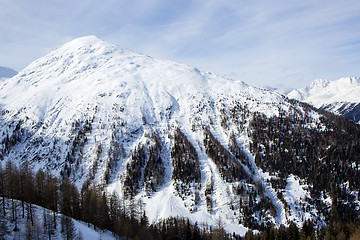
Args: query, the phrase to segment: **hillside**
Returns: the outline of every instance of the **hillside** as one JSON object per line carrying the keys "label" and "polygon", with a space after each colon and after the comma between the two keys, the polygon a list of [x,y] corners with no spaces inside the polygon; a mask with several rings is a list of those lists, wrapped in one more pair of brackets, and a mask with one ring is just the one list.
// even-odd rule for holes
{"label": "hillside", "polygon": [[[0,223],[0,239],[68,239],[67,237],[74,239],[99,240],[97,239],[112,240],[116,239],[112,234],[106,231],[95,230],[87,224],[64,216],[60,214],[55,214],[51,211],[45,208],[34,205],[32,206],[33,216],[33,224],[31,224],[30,220],[23,217],[22,218],[20,213],[16,223],[12,221],[10,213],[3,217],[1,210],[0,215],[1,218]],[[20,201],[15,201],[15,205],[20,209],[21,203]],[[11,206],[11,200],[6,201],[6,205]],[[11,211],[9,207],[8,214]]]}
{"label": "hillside", "polygon": [[330,111],[343,116],[348,119],[353,121],[357,123],[360,122],[360,79],[353,77],[346,78],[342,78],[334,81],[322,80],[322,79],[314,81],[311,85],[305,88],[301,89],[296,89],[286,95],[291,99],[295,99],[309,103],[320,109]]}
{"label": "hillside", "polygon": [[[220,77],[183,64],[156,59],[129,51],[90,36],[73,40],[37,60],[13,77],[1,83],[0,156],[3,163],[11,159],[19,164],[27,162],[36,170],[42,168],[59,177],[68,177],[80,188],[86,183],[102,187],[110,193],[117,192],[123,201],[141,200],[151,223],[173,216],[188,217],[192,223],[198,222],[213,225],[221,218],[227,231],[243,235],[249,229],[260,229],[262,225],[288,226],[293,221],[300,227],[309,218],[319,228],[336,219],[357,221],[359,181],[356,177],[358,173],[360,129],[350,122],[293,100],[289,100],[277,93],[252,87],[242,82]],[[355,214],[348,215],[349,210]]]}

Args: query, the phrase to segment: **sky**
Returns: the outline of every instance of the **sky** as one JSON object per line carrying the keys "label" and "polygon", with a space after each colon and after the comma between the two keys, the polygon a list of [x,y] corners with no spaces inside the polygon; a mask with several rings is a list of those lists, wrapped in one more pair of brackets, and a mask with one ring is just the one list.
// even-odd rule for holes
{"label": "sky", "polygon": [[20,71],[33,61],[68,41],[81,36],[94,35],[101,39],[127,49],[157,58],[188,64],[206,72],[210,72],[237,80],[241,80],[251,85],[261,87],[300,88],[310,84],[313,80],[321,78],[332,80],[349,76],[360,76],[360,0],[354,0],[261,0],[126,0],[17,0],[0,0],[0,65]]}

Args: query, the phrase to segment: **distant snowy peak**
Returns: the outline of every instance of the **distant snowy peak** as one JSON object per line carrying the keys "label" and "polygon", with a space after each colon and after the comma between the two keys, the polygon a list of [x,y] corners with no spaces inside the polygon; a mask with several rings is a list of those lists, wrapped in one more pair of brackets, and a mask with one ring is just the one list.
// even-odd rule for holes
{"label": "distant snowy peak", "polygon": [[319,108],[324,105],[336,102],[350,102],[354,103],[356,102],[360,102],[360,79],[353,77],[349,77],[345,78],[342,78],[335,81],[321,80],[316,80],[309,86],[305,88],[300,89],[296,89],[290,92],[287,96],[291,98],[310,103]]}
{"label": "distant snowy peak", "polygon": [[[290,98],[295,99],[309,103],[313,105],[318,108],[325,109],[334,112],[338,114],[349,116],[349,113],[356,112],[357,107],[360,102],[360,79],[357,77],[346,77],[334,81],[330,81],[322,79],[316,80],[307,87],[300,89],[296,89],[290,92],[287,96]],[[357,122],[358,117],[355,118],[351,117],[346,117]],[[356,116],[360,114],[355,114]]]}
{"label": "distant snowy peak", "polygon": [[0,79],[3,78],[10,78],[16,75],[17,73],[18,72],[10,68],[2,66],[0,66]]}
{"label": "distant snowy peak", "polygon": [[311,83],[310,86],[300,89],[295,89],[289,92],[288,92],[287,96],[290,98],[299,100],[300,101],[304,101],[312,95],[316,94],[320,92],[329,85],[330,81],[329,81],[325,79],[317,79]]}
{"label": "distant snowy peak", "polygon": [[310,89],[321,89],[327,87],[330,83],[330,81],[326,79],[317,79],[313,82],[312,82],[309,88]]}

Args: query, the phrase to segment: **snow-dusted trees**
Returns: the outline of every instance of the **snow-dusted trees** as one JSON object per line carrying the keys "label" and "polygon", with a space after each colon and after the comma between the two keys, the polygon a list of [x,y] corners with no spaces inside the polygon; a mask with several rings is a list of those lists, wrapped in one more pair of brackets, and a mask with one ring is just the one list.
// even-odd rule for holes
{"label": "snow-dusted trees", "polygon": [[248,174],[244,170],[242,166],[238,161],[229,151],[224,148],[218,140],[214,137],[209,128],[204,128],[204,138],[203,142],[206,149],[206,153],[215,163],[218,167],[221,175],[227,182],[239,181],[248,179]]}
{"label": "snow-dusted trees", "polygon": [[5,217],[2,210],[1,212],[0,210],[0,239],[1,239],[8,234],[9,230],[7,226],[7,223]]}
{"label": "snow-dusted trees", "polygon": [[199,163],[198,156],[194,147],[189,141],[185,135],[181,131],[178,127],[174,133],[174,144],[171,153],[172,162],[173,166],[173,180],[179,180],[186,184],[191,182],[200,183],[201,181],[200,165]]}
{"label": "snow-dusted trees", "polygon": [[[194,197],[194,204],[196,205],[199,201],[200,196],[198,191],[200,187],[201,180],[201,176],[200,167],[198,156],[194,147],[183,132],[178,128],[174,131],[174,143],[171,152],[171,156],[173,168],[172,178],[174,181],[174,185],[176,190],[180,197],[185,198],[191,195]],[[190,210],[196,210],[196,206],[195,207]]]}
{"label": "snow-dusted trees", "polygon": [[144,185],[145,189],[148,193],[149,194],[157,190],[157,187],[164,183],[164,179],[163,179],[165,172],[163,164],[163,160],[161,156],[162,147],[161,146],[159,137],[155,135],[152,136],[152,137],[154,144],[149,147],[149,158],[144,171]]}
{"label": "snow-dusted trees", "polygon": [[81,163],[82,159],[83,149],[88,140],[86,135],[92,131],[92,123],[94,118],[91,118],[84,121],[79,120],[75,120],[72,124],[71,131],[70,130],[71,135],[71,139],[69,141],[69,148],[66,154],[64,167],[61,172],[62,177],[70,177],[73,172],[77,170]]}
{"label": "snow-dusted trees", "polygon": [[231,133],[229,139],[229,149],[231,153],[232,153],[234,157],[244,165],[250,167],[249,164],[249,160],[244,151],[239,145],[236,140],[234,133]]}
{"label": "snow-dusted trees", "polygon": [[145,165],[147,158],[147,156],[145,146],[139,146],[141,147],[135,149],[131,156],[130,160],[126,166],[126,170],[127,174],[125,177],[124,184],[124,192],[126,196],[132,196],[136,194],[139,188],[140,190],[141,186],[141,180],[143,169]]}
{"label": "snow-dusted trees", "polygon": [[[279,192],[286,187],[286,177],[291,174],[298,176],[312,186],[310,190],[313,203],[324,217],[327,222],[332,221],[350,222],[358,221],[355,204],[348,204],[350,198],[354,200],[359,197],[360,183],[358,164],[360,160],[360,127],[349,120],[326,112],[321,112],[324,116],[312,121],[309,115],[312,107],[304,105],[305,112],[300,112],[295,109],[289,109],[290,113],[279,110],[279,116],[267,117],[263,114],[255,113],[250,123],[250,136],[251,140],[250,149],[255,157],[256,166],[277,177],[270,183]],[[321,198],[323,193],[328,193],[332,199],[331,209],[325,207]],[[310,124],[317,127],[310,127]]]}
{"label": "snow-dusted trees", "polygon": [[14,122],[9,123],[9,130],[5,137],[2,140],[0,143],[0,158],[1,160],[2,156],[8,154],[13,147],[22,141],[23,137],[25,134],[25,132],[23,128],[21,127],[22,123],[21,121],[17,122],[14,121]]}
{"label": "snow-dusted trees", "polygon": [[[239,222],[252,229],[257,228],[261,225],[257,223],[265,220],[270,215],[274,217],[276,216],[276,209],[270,199],[264,195],[264,187],[260,182],[256,183],[251,173],[245,171],[245,166],[251,171],[252,169],[249,164],[249,160],[243,150],[237,144],[234,134],[230,134],[229,151],[214,137],[209,128],[204,128],[204,138],[203,142],[206,149],[206,153],[214,162],[216,164],[221,175],[224,180],[232,184],[233,193],[237,195],[237,200],[242,202],[238,205],[233,203],[231,207],[234,209],[241,205],[239,209]],[[211,181],[208,181],[205,193],[205,198],[207,203],[208,211],[211,211],[213,207]]]}
{"label": "snow-dusted trees", "polygon": [[126,166],[126,172],[124,176],[124,194],[129,197],[137,194],[139,190],[143,188],[149,194],[155,191],[159,185],[163,184],[164,180],[164,163],[161,154],[162,150],[159,137],[154,133],[150,133],[152,134],[147,135],[148,141],[145,143],[140,143],[138,147],[134,150],[129,161]]}
{"label": "snow-dusted trees", "polygon": [[205,198],[208,212],[211,213],[212,213],[213,209],[213,200],[212,196],[214,189],[214,180],[212,177],[210,180],[206,182],[205,191]]}
{"label": "snow-dusted trees", "polygon": [[[114,173],[117,167],[117,163],[125,156],[125,150],[119,139],[120,139],[119,134],[117,131],[116,126],[114,123],[112,126],[112,132],[109,150],[108,153],[108,157],[106,161],[106,164],[104,178],[106,184],[108,184],[110,180],[111,175]],[[101,152],[101,144],[99,144],[98,147],[96,158],[98,160],[100,156]],[[94,164],[96,161],[95,159]]]}

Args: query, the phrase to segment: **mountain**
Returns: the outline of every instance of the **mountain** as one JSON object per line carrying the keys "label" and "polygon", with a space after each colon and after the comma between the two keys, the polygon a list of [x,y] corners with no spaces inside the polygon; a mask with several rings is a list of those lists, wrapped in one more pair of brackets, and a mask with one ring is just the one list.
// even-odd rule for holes
{"label": "mountain", "polygon": [[249,86],[243,82],[220,77],[183,64],[160,60],[126,50],[91,36],[76,39],[65,44],[32,63],[12,78],[2,82],[0,86],[0,159],[4,162],[12,160],[19,164],[28,163],[35,170],[42,168],[59,177],[71,179],[81,189],[84,183],[98,186],[110,193],[115,192],[125,202],[136,201],[143,204],[150,223],[173,216],[187,217],[193,223],[197,222],[214,226],[221,222],[227,231],[243,235],[249,229],[261,229],[265,225],[287,225],[294,221],[299,227],[307,220],[311,220],[318,229],[333,221],[356,221],[359,208],[359,182],[358,173],[360,128],[345,119],[315,109],[308,105],[285,97],[277,93]]}
{"label": "mountain", "polygon": [[10,68],[5,67],[1,66],[0,67],[0,79],[3,78],[10,78],[16,75],[17,73],[16,71]]}
{"label": "mountain", "polygon": [[324,80],[322,79],[316,80],[309,86],[305,88],[301,89],[296,89],[292,91],[287,95],[288,97],[309,103],[320,109],[327,110],[343,116],[355,122],[360,123],[360,79],[353,77],[346,77],[348,78],[343,78],[333,81]]}

